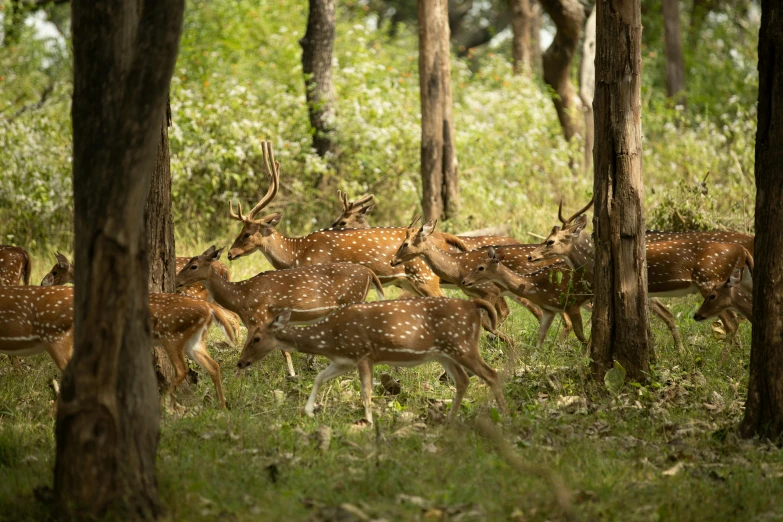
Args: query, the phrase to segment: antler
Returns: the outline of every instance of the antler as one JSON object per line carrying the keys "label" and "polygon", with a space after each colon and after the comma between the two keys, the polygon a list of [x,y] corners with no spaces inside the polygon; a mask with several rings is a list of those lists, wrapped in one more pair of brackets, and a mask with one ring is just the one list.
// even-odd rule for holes
{"label": "antler", "polygon": [[580,216],[585,212],[593,205],[594,201],[594,195],[589,202],[585,207],[578,211],[566,220],[565,221],[562,215],[562,207],[563,203],[561,198],[558,211],[558,217],[563,225],[567,225],[573,222],[573,220]]}
{"label": "antler", "polygon": [[275,161],[272,149],[271,142],[265,140],[262,144],[262,151],[266,170],[270,180],[270,185],[266,194],[246,215],[242,215],[241,202],[238,202],[238,214],[234,212],[232,200],[229,201],[229,214],[230,218],[240,221],[248,221],[252,219],[256,213],[267,206],[275,197],[279,188],[279,179],[280,163]]}
{"label": "antler", "polygon": [[344,211],[348,211],[349,207],[349,204],[347,198],[347,193],[343,193],[342,191],[338,189],[338,199],[340,202],[342,206]]}
{"label": "antler", "polygon": [[374,195],[370,194],[368,195],[366,194],[357,200],[348,203],[348,210],[353,210],[357,208],[374,199]]}
{"label": "antler", "polygon": [[417,213],[416,215],[415,213],[410,224],[408,228],[413,228],[416,224],[421,218],[420,214]]}

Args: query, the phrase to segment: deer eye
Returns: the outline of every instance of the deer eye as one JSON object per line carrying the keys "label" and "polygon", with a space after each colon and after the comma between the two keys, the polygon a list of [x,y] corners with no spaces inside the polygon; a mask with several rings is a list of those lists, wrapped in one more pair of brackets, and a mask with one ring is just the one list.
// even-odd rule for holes
{"label": "deer eye", "polygon": [[193,265],[191,265],[190,268],[190,270],[196,270],[197,268],[197,266]]}
{"label": "deer eye", "polygon": [[54,270],[51,272],[53,276],[56,276],[57,275],[57,271],[55,270]]}
{"label": "deer eye", "polygon": [[254,339],[254,343],[256,343],[260,342],[261,338],[260,340],[260,337],[255,337]]}
{"label": "deer eye", "polygon": [[485,269],[485,267],[483,266],[479,266],[478,269],[478,271],[484,271]]}
{"label": "deer eye", "polygon": [[717,295],[716,294],[712,294],[707,298],[711,301],[717,298]]}
{"label": "deer eye", "polygon": [[245,233],[243,237],[244,239],[248,239],[251,235],[250,233]]}
{"label": "deer eye", "polygon": [[546,245],[549,246],[553,246],[555,242],[552,240],[548,240],[550,241],[547,241]]}
{"label": "deer eye", "polygon": [[410,243],[406,242],[401,245],[405,248],[406,248],[410,245],[408,244]]}
{"label": "deer eye", "polygon": [[345,221],[341,221],[339,224],[339,226],[344,226],[348,223]]}

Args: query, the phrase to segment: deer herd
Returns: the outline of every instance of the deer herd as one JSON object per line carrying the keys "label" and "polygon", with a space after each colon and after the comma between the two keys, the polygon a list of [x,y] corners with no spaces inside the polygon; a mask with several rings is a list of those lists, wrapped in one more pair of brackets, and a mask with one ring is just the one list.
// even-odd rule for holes
{"label": "deer herd", "polygon": [[[586,225],[591,202],[566,220],[558,209],[559,222],[541,244],[522,244],[509,236],[457,236],[436,230],[436,220],[420,223],[417,216],[408,227],[369,227],[367,217],[374,206],[372,194],[353,201],[338,193],[344,212],[327,228],[302,237],[288,237],[276,230],[281,213],[258,215],[277,196],[281,171],[269,142],[263,144],[263,160],[270,181],[266,195],[246,214],[229,202],[229,217],[240,222],[242,229],[226,254],[229,261],[260,251],[274,268],[243,281],[231,281],[226,267],[220,260],[224,248],[211,247],[195,258],[177,257],[176,294],[150,294],[150,317],[155,344],[163,348],[176,372],[168,391],[174,406],[174,393],[187,374],[186,356],[207,371],[215,385],[218,407],[226,407],[219,364],[208,354],[206,339],[209,326],[216,323],[233,346],[241,320],[248,333],[236,367],[239,372],[278,348],[284,354],[289,375],[296,376],[290,352],[294,351],[327,358],[331,364],[318,374],[304,411],[312,417],[322,383],[357,368],[366,423],[373,422],[371,402],[373,365],[413,366],[438,360],[456,385],[451,417],[457,414],[472,373],[489,385],[501,412],[507,410],[498,374],[481,357],[478,340],[482,329],[512,346],[512,339],[497,329],[510,314],[507,297],[525,306],[540,322],[534,350],[540,349],[556,315],[563,315],[566,335],[571,329],[582,344],[588,344],[580,311],[590,305],[594,252]],[[657,298],[699,293],[705,299],[693,317],[698,322],[717,315],[731,338],[737,331],[737,313],[751,321],[753,236],[734,232],[646,233],[649,309],[665,321],[679,349],[683,349],[673,315]],[[61,253],[40,286],[30,286],[31,263],[28,253],[20,247],[0,246],[0,353],[8,354],[20,372],[17,358],[47,351],[62,372],[73,350],[73,288],[73,265]],[[413,295],[385,301],[384,286],[393,285]],[[461,289],[471,300],[445,297],[441,288]],[[378,300],[364,303],[372,287]]]}

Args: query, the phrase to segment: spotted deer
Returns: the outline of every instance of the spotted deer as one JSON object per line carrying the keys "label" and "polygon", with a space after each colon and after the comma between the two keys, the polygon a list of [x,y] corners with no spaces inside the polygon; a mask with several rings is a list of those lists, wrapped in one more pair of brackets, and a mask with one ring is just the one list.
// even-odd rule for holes
{"label": "spotted deer", "polygon": [[694,320],[699,321],[703,321],[711,317],[715,317],[727,310],[731,310],[736,311],[752,323],[752,295],[741,288],[745,266],[735,267],[729,279],[722,284],[714,288],[711,293],[704,297],[704,301],[694,315]]}
{"label": "spotted deer", "polygon": [[[371,286],[375,289],[379,301],[385,298],[381,282],[373,272],[364,266],[350,263],[332,263],[264,272],[244,281],[230,282],[221,276],[216,269],[222,250],[212,246],[199,256],[192,258],[177,274],[176,281],[177,287],[202,282],[217,304],[237,314],[249,332],[258,325],[264,324],[286,309],[291,311],[293,324],[307,324],[318,320],[339,308],[365,300]],[[289,353],[284,351],[289,375],[296,376]]]}
{"label": "spotted deer", "polygon": [[[363,204],[373,199],[374,195],[365,195],[355,202],[348,201],[345,193],[338,191],[338,199],[340,199],[343,207],[343,213],[333,223],[330,228],[337,229],[349,229],[347,228],[359,229],[370,228],[365,218],[375,206],[374,204],[364,207]],[[473,250],[481,247],[488,246],[511,245],[521,243],[517,240],[507,236],[469,236],[459,235],[457,236],[465,245],[467,250]],[[459,251],[458,249],[450,248],[449,251]]]}
{"label": "spotted deer", "polygon": [[[195,283],[183,286],[177,289],[177,293],[209,301],[213,300],[212,299],[209,292],[206,288],[203,283]],[[230,275],[227,267],[222,262],[216,262],[214,266],[215,271],[226,280],[230,280]],[[177,256],[175,262],[175,269],[177,273],[181,271],[184,266],[190,261],[191,257]]]}
{"label": "spotted deer", "polygon": [[[215,386],[219,407],[225,408],[225,400],[222,389],[220,368],[218,363],[208,353],[206,343],[207,330],[213,321],[218,325],[230,344],[235,345],[235,332],[229,312],[214,304],[198,298],[176,294],[151,293],[149,303],[153,332],[153,344],[162,347],[174,367],[175,375],[168,390],[172,406],[176,404],[174,394],[187,375],[188,369],[185,360],[186,356],[203,368],[209,375]],[[74,282],[74,266],[68,259],[60,254],[54,267],[45,277],[40,288],[55,290],[73,290],[62,286]],[[73,316],[72,299],[68,311],[69,317]],[[67,358],[71,357],[69,350]]]}
{"label": "spotted deer", "polygon": [[[747,278],[742,284],[746,290],[752,291],[751,273],[754,260],[749,251],[738,243],[720,243],[695,239],[669,239],[650,242],[647,246],[646,255],[649,297],[676,297],[698,292],[704,297],[716,286],[727,280],[733,268],[740,261],[749,267]],[[562,226],[555,226],[549,236],[528,256],[531,262],[545,259],[562,258],[572,267],[584,267],[589,281],[593,276],[593,249],[589,234],[584,230],[587,220],[584,214],[592,204],[592,199],[589,204],[566,220],[562,215],[562,201],[558,213]],[[667,313],[670,317],[667,323],[674,334],[675,329],[673,316],[664,306],[655,300],[651,300],[651,306]]]}
{"label": "spotted deer", "polygon": [[588,342],[584,334],[580,309],[592,299],[592,293],[590,285],[583,275],[583,271],[571,270],[564,262],[557,262],[534,270],[523,275],[505,265],[505,257],[503,251],[497,252],[493,246],[485,252],[484,257],[462,281],[463,286],[470,288],[478,284],[491,282],[518,296],[528,299],[541,308],[543,314],[539,329],[536,350],[540,349],[556,314],[560,313],[568,317],[572,324],[575,335],[584,345]]}
{"label": "spotted deer", "polygon": [[31,263],[29,255],[23,248],[9,245],[0,245],[0,286],[14,286],[22,284],[25,285],[30,285]]}
{"label": "spotted deer", "polygon": [[485,301],[444,298],[422,298],[357,304],[340,309],[320,322],[301,328],[287,327],[289,312],[283,312],[270,323],[259,326],[249,335],[238,362],[238,368],[244,368],[261,359],[275,349],[294,350],[327,357],[332,363],[316,377],[305,411],[309,416],[313,416],[319,388],[324,382],[358,368],[366,422],[372,424],[373,420],[371,403],[373,366],[379,364],[398,366],[415,366],[433,360],[440,362],[456,384],[456,393],[452,404],[451,419],[455,417],[469,382],[466,369],[477,375],[489,385],[501,410],[506,411],[505,402],[497,373],[483,361],[478,348],[482,310],[486,313],[494,327],[496,317],[494,307]]}
{"label": "spotted deer", "polygon": [[[293,238],[282,235],[275,228],[281,218],[281,213],[274,213],[255,220],[255,215],[272,201],[276,195],[279,187],[280,164],[274,160],[270,142],[263,143],[264,162],[271,183],[266,194],[245,216],[239,205],[237,214],[229,201],[229,216],[242,223],[242,230],[228,251],[228,259],[233,260],[260,250],[276,270],[316,264],[347,262],[360,264],[372,270],[384,285],[396,285],[417,295],[432,296],[443,296],[438,279],[422,261],[415,260],[400,267],[391,267],[390,262],[396,247],[405,235],[405,227],[392,227],[340,230],[320,230],[303,237]],[[436,239],[464,251],[468,249],[459,238],[449,234],[439,233]]]}
{"label": "spotted deer", "polygon": [[0,352],[10,356],[21,357],[47,352],[61,372],[65,368],[72,352],[73,344],[73,288],[45,288],[33,286],[2,286],[0,290]]}
{"label": "spotted deer", "polygon": [[[487,256],[484,248],[467,252],[452,253],[440,249],[431,239],[436,223],[429,220],[420,227],[416,225],[417,221],[412,222],[407,229],[405,238],[398,248],[391,262],[393,266],[418,258],[423,259],[440,279],[442,284],[447,283],[460,289],[470,297],[485,300],[495,306],[499,324],[503,322],[510,312],[502,294],[515,298],[513,294],[493,283],[488,282],[468,288],[461,284],[462,279],[470,272],[477,262]],[[508,250],[509,258],[528,269],[535,267],[527,261],[527,255],[531,249],[521,245],[500,247]],[[527,307],[537,318],[541,319],[541,310],[525,298],[519,298],[520,303]],[[510,341],[504,334],[500,338],[510,344]],[[488,323],[484,320],[483,327],[488,330]]]}

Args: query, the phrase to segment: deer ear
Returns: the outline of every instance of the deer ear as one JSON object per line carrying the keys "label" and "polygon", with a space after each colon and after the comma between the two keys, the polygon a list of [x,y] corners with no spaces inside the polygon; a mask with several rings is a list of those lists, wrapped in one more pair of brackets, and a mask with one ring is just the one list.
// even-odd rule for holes
{"label": "deer ear", "polygon": [[[215,261],[220,259],[221,254],[224,249],[224,247],[219,248],[221,249],[214,250],[211,256],[212,260]],[[212,248],[215,249],[214,245]]]}
{"label": "deer ear", "polygon": [[58,252],[55,255],[58,265],[63,268],[67,268],[70,264],[68,260],[62,253]]}
{"label": "deer ear", "polygon": [[579,236],[586,226],[587,222],[587,217],[584,215],[580,215],[570,228],[569,230],[572,236]]}
{"label": "deer ear", "polygon": [[490,259],[495,259],[496,257],[496,252],[494,248],[495,247],[490,246],[487,251],[488,257]]}
{"label": "deer ear", "polygon": [[278,212],[265,217],[262,220],[262,224],[267,227],[272,228],[278,225],[282,218],[282,214]]}
{"label": "deer ear", "polygon": [[375,206],[375,204],[374,203],[365,207],[361,207],[359,213],[363,215],[367,215],[371,213]]}
{"label": "deer ear", "polygon": [[559,226],[554,226],[552,229],[551,233],[550,231],[550,236],[558,233],[561,229],[561,227]]}
{"label": "deer ear", "polygon": [[269,325],[269,329],[279,329],[285,327],[288,323],[290,319],[291,314],[291,310],[287,309],[281,312]]}
{"label": "deer ear", "polygon": [[725,285],[730,288],[737,286],[741,283],[742,279],[742,269],[735,268],[729,279]]}
{"label": "deer ear", "polygon": [[215,246],[213,245],[206,250],[202,253],[202,256],[209,257],[211,257],[215,250]]}
{"label": "deer ear", "polygon": [[422,237],[426,237],[432,234],[434,230],[438,220],[429,220],[423,224],[419,233]]}

